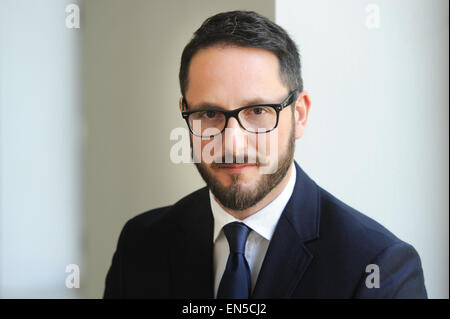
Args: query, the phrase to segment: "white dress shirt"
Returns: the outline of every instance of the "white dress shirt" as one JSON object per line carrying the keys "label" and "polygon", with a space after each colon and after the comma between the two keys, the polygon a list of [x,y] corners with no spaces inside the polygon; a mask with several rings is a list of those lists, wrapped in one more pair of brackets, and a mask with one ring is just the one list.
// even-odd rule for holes
{"label": "white dress shirt", "polygon": [[293,168],[291,175],[287,184],[281,193],[271,202],[259,211],[240,221],[225,211],[216,201],[211,191],[209,193],[212,212],[214,220],[214,232],[213,236],[214,246],[214,297],[216,298],[219,285],[226,266],[229,254],[229,247],[228,242],[222,228],[227,224],[235,221],[242,222],[253,230],[249,234],[246,242],[245,253],[245,257],[248,263],[251,273],[251,283],[253,292],[265,255],[279,219],[283,211],[293,192],[296,179],[296,169],[294,164],[292,164]]}

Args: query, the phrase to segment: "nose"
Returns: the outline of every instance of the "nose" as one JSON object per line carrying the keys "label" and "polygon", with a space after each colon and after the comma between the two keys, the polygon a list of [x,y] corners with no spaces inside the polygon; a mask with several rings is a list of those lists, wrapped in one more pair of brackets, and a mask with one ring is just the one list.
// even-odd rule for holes
{"label": "nose", "polygon": [[242,128],[239,123],[237,119],[234,117],[230,117],[227,124],[226,128],[241,129],[242,129]]}
{"label": "nose", "polygon": [[247,146],[247,135],[245,130],[240,126],[239,122],[235,118],[231,117],[228,121],[225,131],[223,144],[224,150],[226,157],[226,161],[230,161],[231,155],[236,158],[237,163],[242,157],[242,163],[246,152]]}

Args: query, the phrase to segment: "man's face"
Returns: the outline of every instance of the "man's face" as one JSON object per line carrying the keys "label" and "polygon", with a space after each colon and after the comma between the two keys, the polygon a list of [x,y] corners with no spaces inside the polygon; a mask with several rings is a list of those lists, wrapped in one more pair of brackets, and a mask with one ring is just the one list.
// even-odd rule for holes
{"label": "man's face", "polygon": [[[255,134],[245,131],[234,118],[230,118],[227,125],[227,132],[214,140],[191,135],[191,144],[201,146],[202,153],[207,145],[220,143],[216,149],[221,151],[211,153],[216,160],[225,160],[225,154],[232,154],[233,162],[237,162],[236,158],[242,156],[245,160],[245,164],[213,163],[205,162],[194,148],[194,157],[201,158],[201,162],[196,164],[201,175],[215,196],[223,206],[233,210],[244,210],[254,205],[267,195],[283,179],[292,162],[296,137],[294,115],[289,106],[280,112],[277,130],[263,134]],[[206,105],[216,106],[225,110],[233,110],[247,105],[260,104],[277,104],[282,102],[290,92],[280,79],[278,58],[271,52],[263,49],[227,46],[213,46],[196,52],[190,63],[188,85],[185,97],[190,110],[202,108]],[[265,162],[273,168],[271,174],[265,173],[261,162]],[[248,163],[248,152],[256,152],[256,162]]]}

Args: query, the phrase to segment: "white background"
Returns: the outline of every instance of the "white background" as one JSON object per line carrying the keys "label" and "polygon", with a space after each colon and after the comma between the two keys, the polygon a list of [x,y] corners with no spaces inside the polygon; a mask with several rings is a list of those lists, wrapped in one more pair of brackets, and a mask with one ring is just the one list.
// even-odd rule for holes
{"label": "white background", "polygon": [[[302,58],[305,89],[311,93],[312,104],[307,133],[297,144],[295,158],[312,178],[321,186],[349,205],[378,221],[400,238],[414,246],[422,259],[426,287],[430,298],[448,298],[449,248],[448,244],[449,190],[449,153],[448,30],[448,1],[397,0],[393,1],[329,0],[277,0],[276,5],[276,22],[287,30],[299,46]],[[366,21],[371,12],[365,12],[368,4],[377,4],[380,13],[379,28],[368,29]]]}
{"label": "white background", "polygon": [[63,1],[45,0],[36,1],[18,0],[0,0],[0,298],[33,298],[70,297],[75,296],[77,291],[65,287],[66,265],[76,263],[81,267],[80,250],[81,237],[80,224],[82,214],[80,182],[81,172],[80,118],[79,61],[79,33],[65,27],[65,4],[77,2],[68,0]]}

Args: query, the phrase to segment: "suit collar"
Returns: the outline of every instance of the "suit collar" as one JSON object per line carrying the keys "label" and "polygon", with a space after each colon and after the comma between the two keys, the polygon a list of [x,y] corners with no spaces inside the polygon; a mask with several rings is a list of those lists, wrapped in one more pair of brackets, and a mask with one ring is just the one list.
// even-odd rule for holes
{"label": "suit collar", "polygon": [[307,176],[299,166],[295,162],[297,175],[294,191],[279,221],[265,257],[255,288],[251,298],[289,298],[295,290],[309,265],[312,260],[313,256],[305,245],[306,242],[315,239],[319,237],[319,224],[320,220],[319,197],[319,193],[317,185]]}
{"label": "suit collar", "polygon": [[311,178],[301,169],[299,165],[295,162],[297,177],[294,191],[287,205],[283,214],[290,223],[291,227],[296,231],[299,241],[305,242],[319,237],[320,215],[319,192],[319,188]]}

